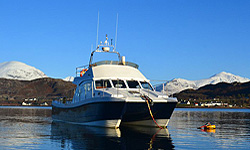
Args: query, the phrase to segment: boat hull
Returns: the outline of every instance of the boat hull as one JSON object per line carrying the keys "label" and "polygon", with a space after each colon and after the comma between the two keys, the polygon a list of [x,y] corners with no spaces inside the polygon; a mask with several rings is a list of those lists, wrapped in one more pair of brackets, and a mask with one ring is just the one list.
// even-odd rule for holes
{"label": "boat hull", "polygon": [[[149,109],[146,102],[127,102],[126,107],[126,111],[122,119],[122,125],[131,125],[146,126],[157,127],[157,126],[154,122],[151,115],[150,114]],[[154,104],[150,106],[153,116],[155,120],[160,126],[165,127],[167,126],[170,118],[176,106],[177,102],[154,102]]]}
{"label": "boat hull", "polygon": [[[106,98],[99,101],[96,99],[91,99],[92,103],[83,104],[75,106],[68,106],[60,107],[60,105],[52,104],[52,117],[54,121],[61,121],[76,124],[86,125],[90,126],[109,127],[113,127],[117,128],[121,125],[133,125],[142,126],[157,127],[152,118],[150,114],[149,109],[147,104],[144,100],[136,101],[127,101],[117,98],[116,99],[112,98]],[[178,102],[159,101],[155,101],[151,106],[150,104],[150,109],[156,122],[162,127],[166,127],[177,103]]]}
{"label": "boat hull", "polygon": [[119,127],[124,111],[125,102],[119,101],[104,101],[100,102],[97,102],[79,105],[80,106],[70,107],[61,107],[56,105],[52,105],[52,117],[54,121],[60,121],[72,123],[92,126],[109,127]]}

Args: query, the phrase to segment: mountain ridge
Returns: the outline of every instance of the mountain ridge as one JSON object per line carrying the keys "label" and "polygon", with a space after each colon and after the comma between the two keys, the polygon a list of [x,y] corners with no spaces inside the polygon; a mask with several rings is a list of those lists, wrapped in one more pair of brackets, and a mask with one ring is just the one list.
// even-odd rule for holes
{"label": "mountain ridge", "polygon": [[249,97],[250,99],[250,81],[248,82],[241,83],[237,82],[229,83],[222,82],[215,84],[211,84],[203,86],[196,90],[192,89],[188,89],[184,90],[179,93],[174,94],[174,96],[178,98],[180,100],[195,100],[199,101],[206,100],[212,100],[216,98],[216,100],[232,101],[229,103],[237,103],[243,105],[242,103],[244,103],[248,105],[250,104]]}
{"label": "mountain ridge", "polygon": [[[250,79],[236,75],[223,71],[208,78],[199,80],[189,80],[178,78],[176,78],[164,84],[164,89],[167,93],[169,95],[175,94],[187,89],[197,89],[206,85],[211,84],[216,84],[222,82],[229,83],[238,82],[242,83],[250,81]],[[32,66],[30,66],[24,63],[16,61],[8,61],[10,62],[6,62],[0,63],[0,78],[12,79],[19,80],[30,81],[41,78],[47,78],[48,76],[40,70]],[[62,80],[72,82],[74,78],[69,76]],[[162,91],[163,87],[162,85],[160,85],[156,87],[157,92],[158,91]]]}
{"label": "mountain ridge", "polygon": [[34,67],[18,61],[10,61],[6,62],[0,63],[0,78],[12,79],[21,80],[33,80],[35,79],[48,77],[47,75],[40,70]]}
{"label": "mountain ridge", "polygon": [[[182,91],[188,89],[193,89],[195,90],[206,85],[212,84],[212,85],[223,82],[227,83],[231,83],[236,82],[242,83],[250,81],[250,79],[236,75],[224,71],[210,77],[206,79],[196,80],[189,80],[178,78],[176,78],[164,84],[164,91],[165,91],[170,95],[181,92]],[[162,85],[156,87],[156,90],[161,91],[162,91],[163,87]]]}

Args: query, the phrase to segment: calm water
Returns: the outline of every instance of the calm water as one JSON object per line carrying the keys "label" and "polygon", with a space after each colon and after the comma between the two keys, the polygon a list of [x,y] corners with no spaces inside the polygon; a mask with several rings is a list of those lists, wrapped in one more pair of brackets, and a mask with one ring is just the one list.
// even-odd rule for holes
{"label": "calm water", "polygon": [[[84,149],[160,149],[250,149],[250,109],[176,109],[171,119],[168,129],[163,129],[136,127],[122,127],[119,129],[110,129],[90,127],[52,122],[51,115],[51,108],[29,107],[0,107],[0,149],[77,149],[75,150]],[[209,121],[217,125],[217,129],[215,130],[204,131],[196,128]]]}

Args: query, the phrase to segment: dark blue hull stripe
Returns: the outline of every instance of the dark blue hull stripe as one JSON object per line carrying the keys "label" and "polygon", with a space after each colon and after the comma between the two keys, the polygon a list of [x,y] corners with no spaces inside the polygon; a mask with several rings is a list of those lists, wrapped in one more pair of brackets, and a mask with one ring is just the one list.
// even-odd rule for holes
{"label": "dark blue hull stripe", "polygon": [[52,115],[53,119],[58,120],[63,120],[67,122],[75,122],[82,123],[95,121],[106,120],[112,120],[121,119],[124,112],[123,113],[124,110],[125,102],[97,102],[99,103],[94,103],[83,105],[78,107],[70,108],[60,108],[53,106],[52,107]]}
{"label": "dark blue hull stripe", "polygon": [[[146,120],[150,120],[152,119],[149,113],[149,111],[146,102],[144,103],[129,103],[123,102],[119,101],[121,102],[103,102],[93,103],[82,105],[78,107],[70,108],[61,108],[54,106],[52,106],[52,116],[54,120],[59,120],[69,122],[83,123],[95,121],[107,120],[111,120],[122,119],[122,122],[129,122]],[[170,119],[171,116],[176,106],[177,102],[170,102],[168,103],[154,103],[151,107],[151,109],[155,119]]]}

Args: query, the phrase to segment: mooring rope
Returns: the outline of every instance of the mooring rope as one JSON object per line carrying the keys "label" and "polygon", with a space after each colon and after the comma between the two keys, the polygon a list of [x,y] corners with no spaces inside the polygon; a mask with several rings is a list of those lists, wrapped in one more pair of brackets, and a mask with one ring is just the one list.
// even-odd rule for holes
{"label": "mooring rope", "polygon": [[152,118],[152,119],[157,126],[161,129],[164,129],[159,125],[158,124],[155,120],[153,115],[148,101],[149,101],[149,97],[148,99],[147,96],[142,96],[142,98],[146,100],[149,111]]}

